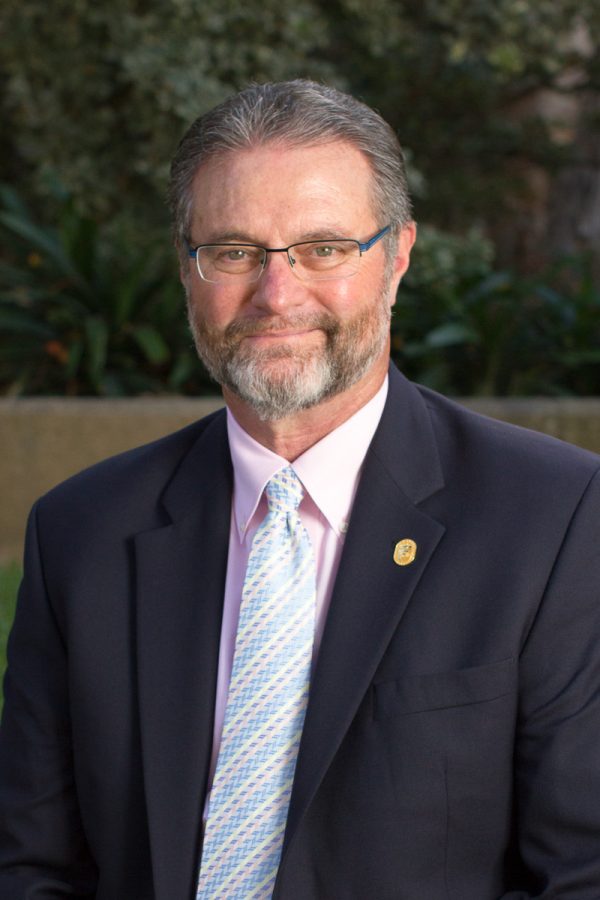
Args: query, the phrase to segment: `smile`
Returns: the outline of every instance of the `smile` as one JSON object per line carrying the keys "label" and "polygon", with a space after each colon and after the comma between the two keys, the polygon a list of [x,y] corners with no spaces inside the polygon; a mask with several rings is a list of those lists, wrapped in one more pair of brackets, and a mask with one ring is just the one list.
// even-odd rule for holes
{"label": "smile", "polygon": [[306,329],[304,330],[286,330],[270,332],[259,332],[252,334],[245,335],[243,339],[255,342],[271,342],[279,340],[291,340],[300,339],[312,334],[320,332],[320,329]]}

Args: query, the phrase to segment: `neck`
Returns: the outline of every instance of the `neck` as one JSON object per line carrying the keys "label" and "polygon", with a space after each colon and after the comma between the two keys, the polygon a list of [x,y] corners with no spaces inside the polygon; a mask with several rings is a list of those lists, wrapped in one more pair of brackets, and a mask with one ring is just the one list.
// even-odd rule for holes
{"label": "neck", "polygon": [[250,436],[276,454],[291,462],[323,438],[342,424],[373,398],[383,383],[387,370],[387,359],[358,382],[343,392],[330,398],[315,406],[278,420],[266,421],[259,419],[253,409],[228,389],[223,387],[223,395],[226,403],[237,422]]}

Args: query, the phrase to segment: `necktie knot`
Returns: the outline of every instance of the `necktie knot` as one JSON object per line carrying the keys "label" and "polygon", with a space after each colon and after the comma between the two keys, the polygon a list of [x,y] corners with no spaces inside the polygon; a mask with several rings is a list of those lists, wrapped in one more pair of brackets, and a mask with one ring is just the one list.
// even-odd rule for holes
{"label": "necktie knot", "polygon": [[267,483],[266,490],[269,512],[284,514],[295,511],[301,502],[304,492],[301,482],[291,466],[287,466],[275,474]]}

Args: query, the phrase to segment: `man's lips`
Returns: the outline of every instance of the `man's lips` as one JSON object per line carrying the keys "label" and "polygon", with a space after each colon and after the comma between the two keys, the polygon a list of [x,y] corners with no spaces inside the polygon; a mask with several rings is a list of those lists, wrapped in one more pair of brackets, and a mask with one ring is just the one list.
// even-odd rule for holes
{"label": "man's lips", "polygon": [[271,331],[262,331],[249,333],[243,336],[243,339],[254,341],[272,341],[302,338],[321,331],[321,329],[313,328],[307,328],[305,329],[295,329]]}
{"label": "man's lips", "polygon": [[244,319],[234,321],[226,328],[225,335],[227,340],[237,343],[244,339],[274,341],[301,338],[312,333],[322,333],[326,335],[332,330],[335,323],[332,319],[324,314],[293,317],[279,320],[266,318]]}

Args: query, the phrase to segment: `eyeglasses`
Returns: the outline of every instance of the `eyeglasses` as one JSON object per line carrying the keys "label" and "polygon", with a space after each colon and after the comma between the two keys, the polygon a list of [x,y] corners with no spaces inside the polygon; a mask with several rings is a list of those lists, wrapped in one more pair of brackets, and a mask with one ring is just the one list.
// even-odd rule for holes
{"label": "eyeglasses", "polygon": [[189,256],[195,259],[200,278],[209,283],[250,283],[258,280],[264,271],[269,253],[286,253],[292,272],[301,280],[323,281],[351,277],[358,271],[361,256],[382,238],[391,229],[389,224],[364,243],[353,239],[338,239],[300,242],[284,248],[268,248],[250,244],[234,243],[204,244],[194,247],[188,246]]}

